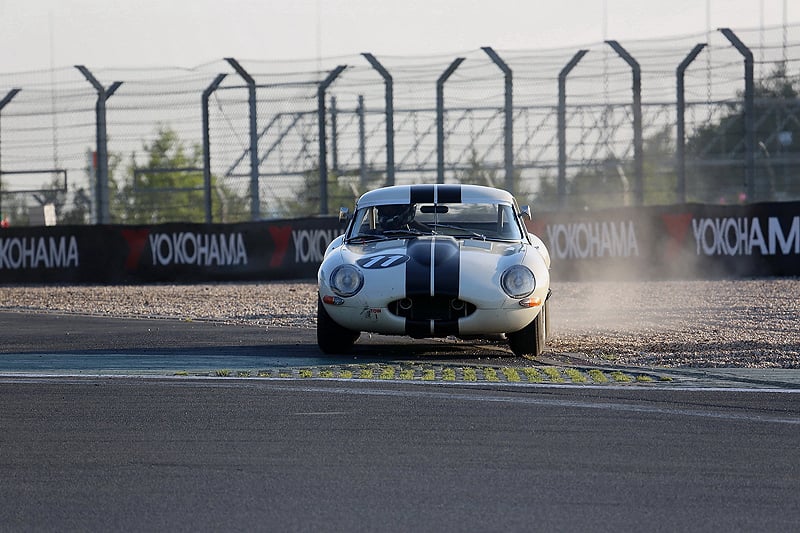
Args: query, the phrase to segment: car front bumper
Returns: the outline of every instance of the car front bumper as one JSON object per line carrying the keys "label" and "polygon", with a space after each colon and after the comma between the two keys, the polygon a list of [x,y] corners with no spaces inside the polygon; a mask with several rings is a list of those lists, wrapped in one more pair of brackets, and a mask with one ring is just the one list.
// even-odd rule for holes
{"label": "car front bumper", "polygon": [[387,306],[373,306],[365,303],[359,304],[354,301],[345,301],[340,305],[324,304],[326,310],[333,320],[342,326],[351,330],[393,335],[409,335],[415,337],[429,337],[489,335],[514,332],[520,330],[532,322],[539,312],[541,305],[536,307],[521,307],[517,300],[508,300],[503,307],[489,309],[477,308],[468,316],[452,319],[412,319],[393,314]]}

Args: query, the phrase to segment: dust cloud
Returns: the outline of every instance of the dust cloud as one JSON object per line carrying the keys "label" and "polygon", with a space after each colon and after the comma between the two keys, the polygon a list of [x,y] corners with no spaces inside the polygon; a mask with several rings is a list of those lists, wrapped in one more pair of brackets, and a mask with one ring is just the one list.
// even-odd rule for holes
{"label": "dust cloud", "polygon": [[772,367],[800,368],[800,334],[797,327],[800,319],[800,280],[792,278],[742,280],[553,282],[551,302],[551,333],[548,350],[552,354],[577,354],[597,363],[610,362],[636,365]]}

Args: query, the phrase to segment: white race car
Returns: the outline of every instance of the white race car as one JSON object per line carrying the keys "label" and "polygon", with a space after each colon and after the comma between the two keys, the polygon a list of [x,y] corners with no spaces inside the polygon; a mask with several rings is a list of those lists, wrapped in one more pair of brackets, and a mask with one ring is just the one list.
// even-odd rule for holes
{"label": "white race car", "polygon": [[346,232],[329,244],[318,272],[319,296],[317,318],[317,338],[320,349],[327,354],[347,353],[362,332],[410,336],[416,338],[457,336],[469,338],[505,335],[512,351],[518,355],[539,355],[547,339],[547,313],[550,290],[550,257],[544,243],[525,229],[524,218],[530,216],[528,209],[520,210],[513,196],[505,191],[484,186],[440,184],[393,186],[367,192],[357,201],[353,215],[342,209],[341,218],[348,221]]}

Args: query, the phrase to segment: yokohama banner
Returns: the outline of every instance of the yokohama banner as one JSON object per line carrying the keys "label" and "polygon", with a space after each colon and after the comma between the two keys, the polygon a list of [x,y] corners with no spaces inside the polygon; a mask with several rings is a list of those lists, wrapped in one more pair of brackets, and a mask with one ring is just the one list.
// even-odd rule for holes
{"label": "yokohama banner", "polygon": [[97,283],[176,282],[289,279],[314,278],[327,245],[343,230],[335,217],[325,217],[227,225],[171,224],[152,226],[77,226],[0,229],[0,283],[27,282],[74,282]]}
{"label": "yokohama banner", "polygon": [[553,278],[558,279],[646,279],[760,276],[800,276],[800,203],[766,203],[744,206],[712,206],[691,204],[679,206],[644,208],[627,208],[581,213],[544,213],[535,217],[529,228],[544,240],[551,254]]}

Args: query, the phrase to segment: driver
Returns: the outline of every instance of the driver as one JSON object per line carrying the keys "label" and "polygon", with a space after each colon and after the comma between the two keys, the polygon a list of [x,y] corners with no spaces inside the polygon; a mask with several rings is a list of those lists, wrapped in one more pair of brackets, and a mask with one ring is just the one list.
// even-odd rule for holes
{"label": "driver", "polygon": [[[414,220],[416,208],[415,204],[389,204],[377,207],[378,215],[378,222],[383,230],[391,230],[410,229]],[[421,224],[413,224],[416,226],[421,226]]]}

